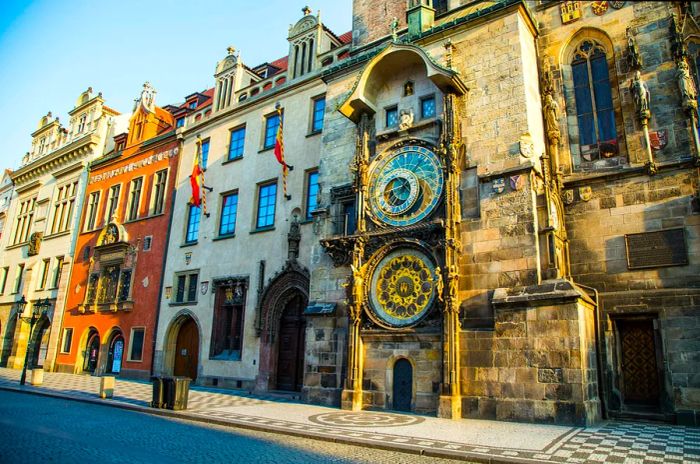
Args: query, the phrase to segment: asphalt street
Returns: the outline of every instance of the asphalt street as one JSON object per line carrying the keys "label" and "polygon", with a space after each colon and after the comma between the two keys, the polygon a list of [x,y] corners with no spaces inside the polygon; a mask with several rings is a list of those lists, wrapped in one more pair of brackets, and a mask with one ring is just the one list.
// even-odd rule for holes
{"label": "asphalt street", "polygon": [[104,406],[0,390],[0,463],[13,463],[56,462],[61,463],[89,462],[110,463],[171,463],[175,462],[210,463],[403,463],[447,464],[455,461],[347,445],[269,433],[188,422]]}

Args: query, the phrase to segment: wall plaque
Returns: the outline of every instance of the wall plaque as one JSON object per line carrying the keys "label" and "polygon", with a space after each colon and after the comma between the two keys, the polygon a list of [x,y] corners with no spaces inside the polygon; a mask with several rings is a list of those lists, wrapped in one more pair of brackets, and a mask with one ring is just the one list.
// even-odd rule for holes
{"label": "wall plaque", "polygon": [[652,232],[629,234],[625,235],[627,253],[628,269],[654,268],[659,267],[684,265],[688,264],[688,257],[684,229],[682,228],[676,228]]}

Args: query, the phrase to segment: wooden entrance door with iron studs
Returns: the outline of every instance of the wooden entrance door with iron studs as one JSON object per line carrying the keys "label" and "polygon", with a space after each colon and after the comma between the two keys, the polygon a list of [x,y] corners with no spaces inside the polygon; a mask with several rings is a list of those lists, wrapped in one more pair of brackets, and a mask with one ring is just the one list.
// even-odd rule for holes
{"label": "wooden entrance door with iron studs", "polygon": [[655,409],[659,407],[661,394],[661,374],[659,370],[659,348],[654,328],[655,320],[650,318],[621,318],[616,321],[619,339],[619,356],[621,381],[620,385],[625,406],[630,409]]}

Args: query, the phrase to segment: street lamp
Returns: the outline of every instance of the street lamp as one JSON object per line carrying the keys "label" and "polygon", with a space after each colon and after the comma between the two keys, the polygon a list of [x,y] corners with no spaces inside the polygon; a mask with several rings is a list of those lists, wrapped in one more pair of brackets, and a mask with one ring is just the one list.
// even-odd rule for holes
{"label": "street lamp", "polygon": [[47,314],[47,311],[50,305],[48,298],[42,300],[40,299],[32,305],[32,312],[30,316],[24,316],[22,315],[27,304],[26,298],[22,295],[21,299],[16,302],[17,316],[18,319],[30,325],[29,335],[27,343],[23,368],[20,381],[20,385],[24,385],[26,381],[26,375],[29,359],[30,345],[32,340],[33,330],[36,323],[41,317]]}

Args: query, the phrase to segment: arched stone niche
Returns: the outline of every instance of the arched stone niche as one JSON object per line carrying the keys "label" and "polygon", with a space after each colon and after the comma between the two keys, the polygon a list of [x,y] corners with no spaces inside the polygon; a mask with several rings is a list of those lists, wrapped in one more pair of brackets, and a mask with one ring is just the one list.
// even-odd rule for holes
{"label": "arched stone niche", "polygon": [[418,67],[424,70],[426,76],[441,92],[462,95],[467,92],[467,87],[462,81],[457,71],[438,65],[422,48],[413,45],[392,43],[369,62],[359,77],[351,94],[342,104],[340,108],[341,113],[356,123],[360,120],[362,114],[366,113],[371,116],[378,112],[381,106],[379,100],[386,83],[391,80],[398,70]]}

